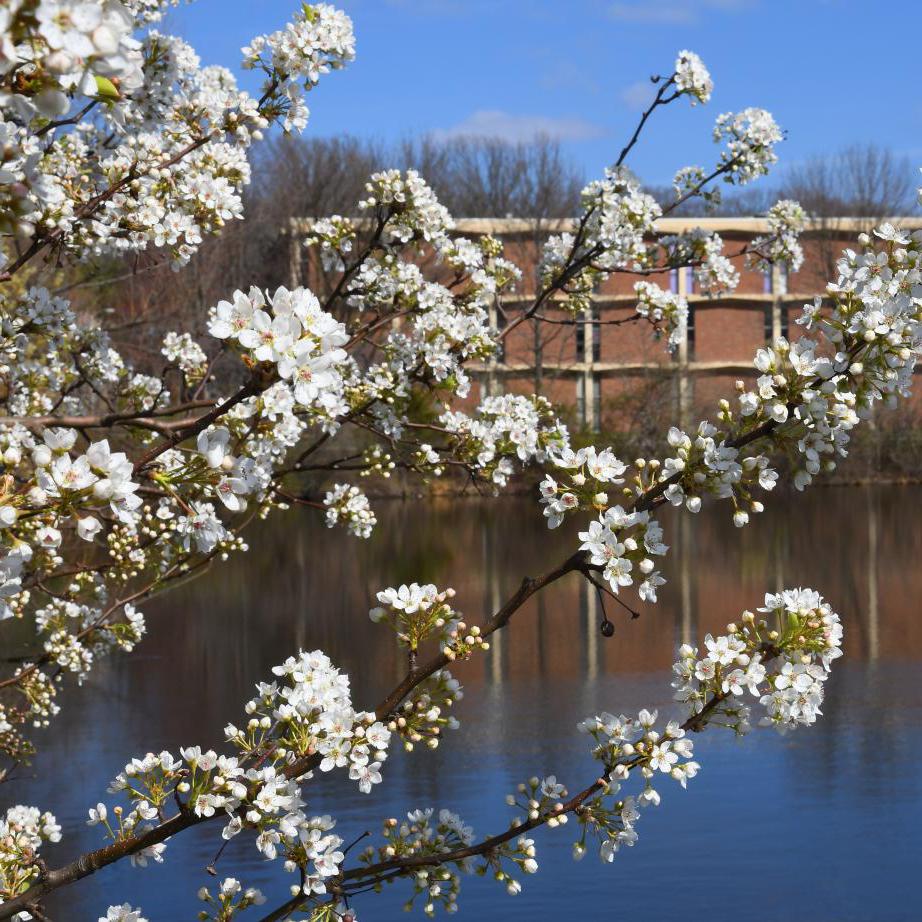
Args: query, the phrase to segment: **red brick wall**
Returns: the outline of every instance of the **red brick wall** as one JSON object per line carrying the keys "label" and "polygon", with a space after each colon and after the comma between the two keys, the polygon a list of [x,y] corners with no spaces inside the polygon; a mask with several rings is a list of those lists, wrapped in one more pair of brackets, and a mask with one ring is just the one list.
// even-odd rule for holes
{"label": "red brick wall", "polygon": [[700,362],[750,360],[758,347],[764,343],[766,327],[766,304],[740,301],[732,305],[717,307],[695,305],[694,310],[694,347],[692,360]]}
{"label": "red brick wall", "polygon": [[[639,279],[650,278],[667,290],[672,285],[670,272],[648,276],[616,272],[598,288],[598,325],[579,324],[549,301],[540,314],[554,323],[522,322],[506,337],[501,361],[514,368],[496,372],[494,390],[529,394],[538,389],[575,420],[578,386],[586,362],[593,361],[601,389],[600,416],[605,428],[631,428],[632,403],[655,390],[660,401],[668,402],[670,412],[674,411],[674,397],[664,398],[664,377],[680,368],[676,356],[668,353],[665,341],[655,339],[650,325],[646,321],[618,322],[634,315],[633,286]],[[689,409],[696,415],[713,412],[721,396],[734,400],[736,379],[754,379],[748,371],[755,351],[771,337],[772,294],[766,292],[764,273],[746,269],[744,256],[731,256],[745,248],[750,237],[739,231],[724,232],[725,251],[740,274],[740,283],[734,295],[708,301],[693,289],[688,290],[693,310],[693,340],[689,344]],[[805,259],[802,268],[788,277],[782,310],[788,337],[793,340],[810,334],[796,322],[804,303],[824,292],[843,248],[858,246],[855,237],[828,235],[802,237]],[[503,298],[503,308],[510,323],[520,316],[535,292],[537,263],[542,242],[530,233],[500,235],[503,240],[505,255],[522,269],[522,278],[515,295]],[[324,288],[315,256],[309,250],[302,255],[304,280],[321,292]],[[482,373],[474,373],[470,396],[459,403],[460,409],[473,410],[484,391],[479,382]],[[422,250],[418,259],[432,278],[445,274],[434,264],[432,251]],[[708,363],[730,363],[741,367],[729,369],[703,369],[697,366]],[[922,413],[922,393],[912,402]],[[628,364],[646,367],[621,369],[611,367]],[[541,376],[533,370],[540,357]],[[597,340],[595,359],[590,343]]]}

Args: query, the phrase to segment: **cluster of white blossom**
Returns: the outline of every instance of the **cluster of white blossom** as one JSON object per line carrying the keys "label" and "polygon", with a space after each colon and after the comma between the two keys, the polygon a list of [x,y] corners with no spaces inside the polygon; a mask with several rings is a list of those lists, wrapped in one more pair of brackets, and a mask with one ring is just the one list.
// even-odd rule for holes
{"label": "cluster of white blossom", "polygon": [[[511,875],[513,870],[532,875],[538,871],[534,841],[523,834],[492,848],[490,858],[479,863],[471,858],[461,858],[450,862],[455,869],[447,867],[448,862],[436,862],[433,867],[420,866],[412,877],[413,892],[404,907],[409,912],[418,897],[423,901],[423,913],[432,918],[439,906],[448,913],[457,912],[461,873],[484,873],[489,870],[494,879],[512,896],[521,892],[521,883]],[[361,862],[371,865],[375,860],[386,861],[396,856],[410,860],[442,857],[455,851],[472,845],[475,841],[473,828],[454,812],[443,808],[436,813],[432,807],[409,811],[403,821],[392,818],[385,821],[382,832],[384,841],[377,849],[370,846],[361,854]]]}
{"label": "cluster of white blossom", "polygon": [[756,699],[764,711],[759,723],[773,726],[782,731],[814,723],[819,715],[824,696],[824,686],[833,660],[841,656],[842,627],[839,617],[818,593],[809,589],[794,589],[766,595],[764,606],[758,609],[762,618],[748,611],[743,613],[739,624],[728,624],[728,634],[714,638],[709,634],[705,639],[706,654],[701,656],[696,648],[684,645],[674,669],[675,698],[688,706],[690,715],[700,715],[707,709],[709,721],[731,727],[739,734],[748,732],[752,710],[744,701],[747,692]]}
{"label": "cluster of white blossom", "polygon": [[758,108],[748,108],[738,113],[725,113],[718,117],[713,133],[715,142],[726,142],[726,147],[721,156],[721,165],[728,169],[723,178],[728,182],[742,185],[766,174],[778,158],[773,147],[784,138],[783,133],[769,112]]}
{"label": "cluster of white blossom", "polygon": [[404,173],[399,170],[393,169],[372,174],[365,188],[366,197],[358,203],[360,209],[386,215],[386,239],[404,244],[414,240],[424,240],[430,244],[447,243],[447,232],[453,228],[454,223],[448,211],[438,200],[434,192],[416,170],[409,170]]}
{"label": "cluster of white blossom", "polygon": [[[187,261],[205,236],[242,214],[241,191],[251,175],[245,153],[271,122],[280,121],[286,130],[303,129],[307,119],[301,84],[310,88],[327,70],[342,67],[355,56],[351,20],[327,4],[305,4],[285,30],[256,39],[245,51],[244,66],[263,68],[268,79],[259,102],[237,88],[233,75],[223,67],[202,67],[196,53],[182,40],[153,31],[135,36],[135,31],[160,18],[169,3],[158,0],[19,0],[0,9],[0,138],[5,142],[0,181],[0,232],[29,240],[35,248],[55,244],[78,256],[138,251],[151,246],[168,248],[177,266]],[[78,99],[82,108],[73,120],[66,118]],[[77,121],[77,131],[61,130]]]}
{"label": "cluster of white blossom", "polygon": [[252,751],[264,743],[266,730],[272,725],[278,745],[272,758],[289,762],[300,752],[318,753],[322,758],[319,767],[322,772],[348,766],[350,778],[366,793],[381,780],[379,769],[386,758],[391,732],[371,713],[357,711],[352,708],[348,677],[333,666],[328,657],[319,650],[292,657],[272,671],[281,678],[281,684],[259,685],[259,696],[247,704],[247,713],[251,715],[246,729],[226,728],[226,736],[246,751]]}
{"label": "cluster of white blossom", "polygon": [[694,197],[699,196],[704,200],[707,206],[712,207],[720,204],[722,197],[720,186],[707,187],[707,175],[702,167],[694,165],[688,165],[678,169],[674,175],[672,184],[677,200],[683,200]]}
{"label": "cluster of white blossom", "polygon": [[337,484],[324,496],[324,505],[326,509],[326,525],[331,528],[339,524],[345,524],[350,533],[360,538],[369,538],[377,522],[377,518],[369,503],[368,499],[357,486],[345,484]]}
{"label": "cluster of white blossom", "polygon": [[677,349],[685,330],[688,314],[688,305],[685,298],[677,294],[663,289],[654,283],[647,281],[638,281],[633,287],[638,300],[635,309],[637,313],[648,320],[653,326],[657,337],[666,333],[669,351]]}
{"label": "cluster of white blossom", "polygon": [[590,522],[586,531],[579,533],[580,548],[588,552],[592,565],[599,568],[615,594],[622,587],[634,585],[636,578],[638,595],[644,601],[657,602],[657,588],[665,583],[652,557],[665,555],[669,548],[662,543],[663,533],[661,526],[645,512],[627,512],[618,504],[600,513],[598,520]]}
{"label": "cluster of white blossom", "polygon": [[29,135],[25,129],[8,120],[0,108],[0,148],[3,152],[0,168],[0,234],[7,236],[29,237],[34,232],[36,223],[40,218],[44,210],[60,207],[64,200],[64,195],[58,184],[39,170],[42,153],[39,139]]}
{"label": "cluster of white blossom", "polygon": [[231,919],[233,915],[254,906],[262,905],[266,902],[266,898],[258,888],[244,888],[240,881],[232,877],[228,877],[222,881],[219,888],[214,895],[205,887],[200,888],[198,892],[198,898],[210,906],[208,910],[204,910],[198,914],[198,919],[219,922]]}
{"label": "cluster of white blossom", "polygon": [[[399,644],[407,649],[413,664],[420,648],[428,640],[435,639],[448,662],[468,658],[475,652],[488,650],[490,645],[483,636],[479,627],[467,625],[450,604],[456,592],[450,588],[440,591],[433,584],[421,585],[413,583],[386,589],[376,594],[379,605],[369,611],[369,617],[375,623],[386,624],[395,634]],[[457,729],[460,722],[449,713],[449,709],[464,696],[462,687],[446,668],[438,670],[417,686],[388,724],[388,729],[400,736],[406,749],[410,752],[419,742],[431,749],[438,748],[443,731]]]}
{"label": "cluster of white blossom", "polygon": [[557,528],[568,513],[588,508],[598,512],[598,519],[589,522],[586,530],[579,533],[581,549],[587,551],[591,563],[609,583],[614,593],[637,582],[640,598],[653,602],[657,601],[657,588],[665,583],[652,558],[666,554],[668,548],[663,542],[663,532],[660,524],[645,511],[628,511],[611,500],[610,493],[624,484],[627,467],[609,448],[598,451],[592,445],[574,452],[569,449],[554,454],[549,460],[564,482],[560,483],[548,473],[540,485],[541,501],[550,528]]}
{"label": "cluster of white blossom", "polygon": [[[464,362],[486,358],[495,350],[495,331],[490,328],[488,304],[520,277],[520,271],[504,257],[497,241],[486,235],[477,242],[448,236],[454,221],[418,173],[393,170],[372,176],[359,209],[372,212],[377,242],[347,275],[346,303],[365,314],[408,316],[405,323],[390,329],[381,347],[385,360],[350,382],[349,394],[355,403],[372,402],[382,430],[396,436],[402,431],[401,413],[411,394],[401,383],[410,375],[424,375],[432,384],[452,395],[466,396],[471,386]],[[315,223],[305,242],[319,248],[324,264],[342,267],[355,242],[356,228],[350,220],[337,217]],[[410,258],[418,258],[420,245],[431,246],[438,263],[453,270],[468,282],[460,292],[426,278],[421,267],[403,253],[410,244]]]}
{"label": "cluster of white blossom", "polygon": [[[458,680],[446,669],[440,669],[416,686],[413,693],[400,707],[387,725],[389,730],[401,738],[404,749],[409,752],[421,744],[430,749],[437,749],[445,730],[457,730],[461,724],[450,712],[456,702],[463,698],[463,689]],[[488,644],[483,643],[476,626],[471,628],[470,643],[465,639],[460,640],[450,632],[442,652],[448,660],[471,654],[472,650],[488,648]],[[457,626],[457,630],[462,631],[468,628],[461,621]]]}
{"label": "cluster of white blossom", "polygon": [[342,67],[355,58],[355,42],[351,19],[328,3],[303,5],[283,30],[254,38],[243,50],[245,67],[263,69],[278,86],[274,88],[280,95],[283,101],[280,108],[284,115],[283,126],[286,131],[303,131],[307,123],[309,111],[304,101],[304,90],[308,90],[318,83],[321,75]]}
{"label": "cluster of white blossom", "polygon": [[[670,777],[686,787],[688,780],[696,776],[701,765],[693,760],[694,744],[677,721],[669,721],[662,730],[657,730],[658,712],[642,709],[635,718],[603,712],[581,722],[577,729],[593,738],[592,755],[606,766],[600,795],[588,800],[578,819],[582,828],[581,838],[574,846],[574,857],[581,859],[585,853],[585,839],[590,834],[599,840],[599,855],[604,862],[611,862],[621,846],[634,846],[638,837],[635,827],[642,807],[659,805],[661,798],[652,781],[658,774]],[[618,798],[622,784],[636,768],[644,779],[644,788],[638,795]]]}
{"label": "cluster of white blossom", "polygon": [[[316,755],[317,767],[323,772],[344,768],[364,793],[381,781],[380,767],[386,756],[392,732],[372,714],[353,710],[348,679],[318,650],[292,657],[273,670],[277,680],[257,685],[257,696],[246,704],[247,723],[240,727],[229,723],[224,736],[240,753],[234,757],[195,746],[181,749],[179,759],[168,752],[152,753],[131,760],[109,786],[110,793],[124,793],[132,808],[111,810],[103,802],[89,810],[89,825],[102,825],[113,840],[119,841],[145,833],[175,799],[195,818],[226,817],[223,836],[227,840],[246,830],[254,834],[257,849],[268,859],[283,855],[287,870],[300,870],[304,874],[303,894],[325,894],[327,879],[338,874],[344,857],[341,838],[332,832],[336,822],[329,816],[311,816],[304,812],[301,782],[311,777],[310,772],[296,769],[299,758]],[[220,893],[217,901],[232,897],[249,905],[259,903],[258,891],[243,891],[233,879]],[[132,853],[132,861],[143,867],[150,861],[162,861],[166,845],[162,841]],[[215,900],[207,893],[201,899]]]}
{"label": "cluster of white blossom", "polygon": [[[409,811],[402,822],[393,817],[384,822],[382,831],[384,843],[376,849],[370,846],[361,853],[360,860],[369,865],[376,859],[385,861],[396,856],[415,858],[438,856],[457,848],[470,845],[474,840],[473,830],[456,814],[446,809],[441,810],[436,814],[432,807]],[[447,912],[456,912],[460,883],[459,874],[442,865],[430,869],[422,865],[413,877],[414,891],[404,908],[410,910],[418,896],[424,900],[423,912],[432,917],[438,904]],[[472,866],[471,861],[461,861],[458,868],[467,872]]]}
{"label": "cluster of white blossom", "polygon": [[807,218],[806,212],[798,202],[785,199],[777,202],[770,208],[766,215],[770,231],[769,235],[754,238],[750,246],[755,250],[754,258],[750,259],[750,265],[763,271],[770,271],[772,266],[778,264],[786,266],[789,271],[796,272],[802,266],[804,256],[799,237],[804,228]]}
{"label": "cluster of white blossom", "polygon": [[19,805],[8,808],[0,820],[0,904],[23,892],[41,875],[43,867],[40,850],[45,843],[58,843],[61,839],[61,828],[54,815],[30,806]]}
{"label": "cluster of white blossom", "polygon": [[24,564],[32,558],[32,548],[27,544],[22,544],[8,551],[0,560],[0,621],[14,617],[15,612],[13,605],[23,601],[21,597],[22,587],[22,572]]}
{"label": "cluster of white blossom", "polygon": [[403,584],[397,588],[388,588],[376,593],[380,605],[369,612],[370,619],[376,623],[387,622],[395,632],[399,641],[412,649],[417,649],[422,641],[435,631],[442,631],[457,621],[456,613],[452,611],[449,601],[456,593],[450,588],[440,592],[434,584],[422,585],[415,583]]}
{"label": "cluster of white blossom", "polygon": [[713,90],[713,81],[701,58],[695,53],[687,50],[679,51],[675,64],[674,79],[677,90],[681,93],[689,96],[692,106],[698,102],[707,103]]}
{"label": "cluster of white blossom", "polygon": [[[78,513],[108,507],[117,519],[127,525],[136,522],[136,511],[142,502],[137,493],[140,485],[133,478],[133,466],[124,452],[112,452],[107,439],[91,443],[84,453],[72,457],[71,452],[76,443],[77,433],[74,429],[49,428],[44,431],[42,443],[36,443],[31,458],[34,465],[36,485],[27,495],[27,508],[40,511],[49,506],[64,505]],[[61,544],[61,532],[48,521],[40,527],[37,544],[46,549],[55,549]],[[90,516],[80,517],[81,535],[85,540],[93,540],[100,527],[99,522]]]}
{"label": "cluster of white blossom", "polygon": [[575,232],[552,235],[544,246],[540,268],[541,282],[547,291],[558,289],[565,295],[560,307],[575,314],[591,308],[591,294],[613,271],[639,268],[646,263],[648,255],[646,239],[652,235],[656,219],[662,215],[662,209],[653,197],[641,191],[638,183],[624,169],[615,168],[606,170],[605,179],[590,182],[581,193],[582,213]]}
{"label": "cluster of white blossom", "polygon": [[668,265],[682,266],[687,265],[693,267],[694,280],[699,290],[715,295],[732,293],[739,285],[740,274],[724,251],[724,243],[719,234],[699,228],[692,229],[677,235],[663,235],[657,242],[662,254],[663,261]]}
{"label": "cluster of white blossom", "polygon": [[343,325],[320,307],[319,301],[309,290],[299,287],[291,291],[281,286],[272,295],[252,287],[248,293],[235,291],[232,302],[222,301],[212,311],[209,322],[209,333],[217,338],[235,342],[243,349],[243,355],[255,364],[267,363],[275,366],[279,377],[288,383],[298,406],[331,423],[347,411],[343,391],[342,367],[348,356],[342,348],[350,339]]}
{"label": "cluster of white blossom", "polygon": [[[383,389],[390,391],[386,401],[375,400],[381,426],[395,436],[401,432],[400,410],[409,393],[394,383],[421,374],[446,393],[466,397],[471,385],[463,363],[488,357],[496,349],[496,331],[490,328],[488,305],[522,275],[503,255],[499,242],[487,235],[475,243],[464,238],[449,238],[452,220],[427,184],[412,170],[404,174],[395,170],[376,175],[367,187],[369,198],[359,203],[361,209],[373,209],[381,243],[358,264],[346,287],[346,303],[365,313],[411,315],[407,323],[390,331],[382,346],[386,362],[372,367],[352,389],[356,400],[376,399]],[[305,242],[321,248],[321,259],[342,261],[353,244],[351,223],[333,221],[316,224]],[[460,294],[445,285],[427,280],[418,264],[408,261],[402,251],[409,243],[432,245],[438,262],[469,281]]]}
{"label": "cluster of white blossom", "polygon": [[773,490],[778,478],[766,455],[756,454],[741,458],[739,450],[728,443],[716,427],[703,420],[693,437],[675,427],[670,428],[667,439],[675,454],[665,459],[658,471],[661,481],[669,482],[664,492],[665,498],[674,506],[684,505],[691,512],[699,512],[704,496],[710,494],[721,499],[732,499],[735,508],[734,523],[740,527],[748,522],[748,512],[762,512],[762,503],[751,499],[751,490],[756,486],[766,491]]}
{"label": "cluster of white blossom", "polygon": [[405,376],[421,366],[436,384],[460,396],[466,396],[470,387],[469,377],[463,367],[466,361],[485,357],[493,352],[495,345],[485,306],[485,300],[496,292],[493,277],[482,270],[475,282],[476,288],[464,302],[459,302],[449,289],[442,285],[424,279],[418,267],[403,262],[393,254],[379,254],[366,260],[349,286],[350,299],[364,309],[390,310],[410,307],[413,315],[410,325],[391,331],[382,347],[387,360],[385,372]]}
{"label": "cluster of white blossom", "polygon": [[26,2],[15,1],[4,6],[0,20],[3,42],[0,48],[0,75],[20,74],[14,90],[3,92],[2,106],[10,108],[21,121],[59,118],[69,111],[73,94],[105,98],[137,90],[143,83],[143,57],[140,44],[133,36],[136,23],[130,9],[117,0],[107,0],[103,3],[86,0],[41,0]]}
{"label": "cluster of white blossom", "polygon": [[[248,494],[261,494],[268,475],[252,457],[235,457],[230,450],[231,432],[223,427],[213,427],[199,433],[196,443],[196,450],[204,462],[200,475],[204,484],[210,485],[211,492],[230,512],[237,513],[246,511]],[[192,507],[195,514],[191,518],[195,524],[189,524],[190,516],[180,516],[177,522],[177,529],[182,532],[186,527],[190,528],[200,549],[209,552],[218,541],[225,540],[229,535],[214,514],[213,506],[206,503]],[[166,515],[165,508],[161,515]],[[187,465],[183,470],[189,470]]]}
{"label": "cluster of white blossom", "polygon": [[135,909],[128,903],[124,903],[119,905],[112,905],[108,907],[105,916],[99,917],[98,922],[149,922],[143,915],[140,908]]}
{"label": "cluster of white blossom", "polygon": [[181,370],[187,383],[191,385],[200,382],[205,375],[208,363],[208,358],[204,350],[192,337],[189,333],[168,332],[164,337],[161,353],[170,363],[174,364]]}
{"label": "cluster of white blossom", "polygon": [[139,25],[148,24],[160,21],[166,15],[170,9],[179,5],[180,0],[123,0],[125,6],[131,13]]}
{"label": "cluster of white blossom", "polygon": [[[306,247],[317,246],[319,250],[323,269],[328,272],[343,272],[346,268],[346,260],[354,249],[356,238],[356,229],[352,219],[339,215],[333,215],[327,218],[319,218],[314,220],[303,242]],[[357,307],[362,308],[364,302],[357,298]]]}
{"label": "cluster of white blossom", "polygon": [[541,463],[552,453],[568,449],[569,439],[567,431],[554,414],[552,406],[545,398],[538,396],[529,397],[507,394],[483,399],[474,418],[459,411],[446,411],[439,420],[450,435],[456,457],[468,462],[474,470],[497,486],[505,486],[514,471],[513,458],[523,462],[535,461]]}
{"label": "cluster of white blossom", "polygon": [[[49,604],[35,611],[35,625],[39,634],[45,637],[43,648],[49,660],[64,670],[74,673],[80,683],[87,677],[96,657],[115,648],[130,652],[146,633],[144,616],[130,604],[123,605],[124,621],[107,620],[101,623],[101,609],[61,599],[53,599]],[[32,713],[33,719],[39,715]]]}
{"label": "cluster of white blossom", "polygon": [[559,484],[549,473],[540,484],[541,501],[550,528],[556,528],[561,524],[567,512],[581,508],[581,500],[599,509],[607,508],[609,497],[607,491],[624,483],[623,475],[628,467],[608,448],[598,451],[593,445],[575,451],[566,446],[551,453],[550,463],[559,470],[570,471],[568,484]]}
{"label": "cluster of white blossom", "polygon": [[[111,393],[110,402],[117,411],[139,408],[150,409],[170,396],[160,379],[133,376],[127,371],[121,358],[112,348],[107,335],[96,326],[79,324],[67,300],[53,296],[44,287],[33,287],[19,295],[7,292],[0,294],[0,369],[7,385],[4,400],[7,410],[13,417],[48,414],[55,410],[65,413],[81,412],[83,403],[74,392],[83,376],[98,387],[104,387]],[[16,465],[34,448],[34,437],[26,427],[13,425],[3,428],[2,442],[8,464]]]}

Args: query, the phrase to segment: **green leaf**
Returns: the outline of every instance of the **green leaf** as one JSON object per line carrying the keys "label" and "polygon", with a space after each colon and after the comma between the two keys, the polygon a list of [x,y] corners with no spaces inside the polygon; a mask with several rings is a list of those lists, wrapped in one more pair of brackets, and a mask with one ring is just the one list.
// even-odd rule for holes
{"label": "green leaf", "polygon": [[117,100],[121,98],[118,90],[114,83],[106,77],[95,75],[95,80],[97,88],[97,95],[103,99],[112,100]]}

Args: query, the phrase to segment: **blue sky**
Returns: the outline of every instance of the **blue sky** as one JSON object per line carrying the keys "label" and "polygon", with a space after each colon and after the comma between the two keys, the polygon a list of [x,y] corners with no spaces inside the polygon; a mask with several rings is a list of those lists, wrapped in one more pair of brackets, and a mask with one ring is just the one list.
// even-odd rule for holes
{"label": "blue sky", "polygon": [[[753,105],[769,109],[790,135],[778,152],[786,165],[857,142],[873,141],[922,162],[922,103],[917,91],[918,36],[922,33],[921,0],[886,0],[877,4],[852,0],[432,0],[342,0],[338,5],[354,18],[358,58],[347,70],[326,77],[309,98],[312,116],[306,133],[324,136],[344,133],[394,140],[427,132],[497,134],[516,139],[542,131],[558,137],[575,160],[592,176],[613,159],[632,130],[647,91],[645,80],[654,72],[669,72],[678,49],[688,48],[701,54],[717,84],[710,105],[692,108],[683,100],[661,111],[630,163],[646,182],[668,182],[677,167],[691,163],[709,166],[717,154],[709,133],[717,113]],[[239,49],[252,35],[282,26],[298,0],[197,0],[171,14],[164,30],[180,34],[196,47],[205,63],[222,63],[238,71]],[[252,74],[242,84],[252,86]]]}

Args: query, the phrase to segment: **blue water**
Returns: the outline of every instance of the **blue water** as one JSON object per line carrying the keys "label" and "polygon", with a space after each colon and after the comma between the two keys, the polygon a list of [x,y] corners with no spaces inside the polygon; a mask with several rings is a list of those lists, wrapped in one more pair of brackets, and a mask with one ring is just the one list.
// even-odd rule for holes
{"label": "blue water", "polygon": [[[922,855],[922,697],[918,688],[922,650],[919,488],[816,490],[797,501],[782,496],[748,529],[736,532],[716,507],[695,518],[666,514],[667,540],[675,545],[661,602],[633,622],[610,610],[618,631],[609,641],[598,634],[593,600],[574,575],[519,613],[490,654],[457,670],[467,690],[456,712],[463,726],[437,752],[394,753],[384,766],[385,782],[366,797],[343,777],[321,776],[307,787],[311,811],[333,813],[347,842],[416,806],[447,807],[460,813],[482,837],[506,829],[510,813],[502,798],[529,775],[554,773],[575,792],[597,774],[575,723],[593,712],[671,706],[668,668],[677,644],[721,627],[778,585],[813,585],[832,601],[846,622],[846,652],[829,683],[825,713],[818,726],[783,737],[763,729],[740,741],[712,729],[696,738],[696,758],[704,767],[685,792],[668,778],[658,783],[663,805],[641,815],[638,844],[604,866],[592,852],[579,864],[569,857],[576,824],[536,833],[540,870],[515,898],[489,878],[463,878],[459,918],[533,920],[633,918],[833,922],[922,919],[917,883]],[[98,828],[85,827],[86,809],[105,795],[106,783],[132,755],[190,744],[217,745],[225,722],[238,719],[253,684],[298,647],[325,649],[352,676],[356,705],[369,706],[399,678],[401,663],[386,632],[366,620],[375,590],[411,578],[457,588],[457,605],[475,621],[525,575],[537,575],[572,549],[573,533],[548,533],[532,501],[510,500],[496,503],[382,504],[378,535],[362,545],[301,516],[272,521],[251,534],[252,551],[145,609],[152,633],[134,655],[111,658],[83,688],[66,691],[54,731],[40,736],[36,765],[2,788],[3,804],[22,801],[54,811],[65,827],[66,839],[46,854],[51,867],[102,843]],[[142,870],[113,865],[56,895],[47,905],[50,919],[94,922],[111,902],[139,904],[150,921],[194,919],[200,905],[194,896],[220,843],[219,825],[186,832],[168,845],[165,863]],[[223,853],[217,871],[264,890],[271,906],[285,901],[290,877],[241,835]],[[398,881],[381,895],[359,895],[354,902],[360,922],[399,919],[410,888]],[[259,920],[259,909],[240,917]]]}

